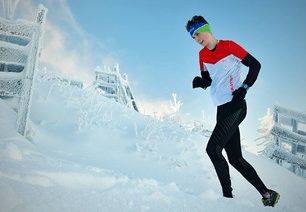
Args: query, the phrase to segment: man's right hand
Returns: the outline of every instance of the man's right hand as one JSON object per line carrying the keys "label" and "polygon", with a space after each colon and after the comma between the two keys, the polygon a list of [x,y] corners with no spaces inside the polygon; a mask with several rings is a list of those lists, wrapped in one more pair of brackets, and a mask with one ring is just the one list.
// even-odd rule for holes
{"label": "man's right hand", "polygon": [[203,79],[200,77],[198,76],[194,78],[192,82],[192,87],[194,88],[198,88],[200,87],[204,89],[208,88],[203,85],[205,84]]}
{"label": "man's right hand", "polygon": [[200,87],[204,89],[205,89],[210,86],[212,81],[208,74],[206,76],[205,74],[207,73],[203,74],[202,73],[202,77],[197,76],[193,79],[192,84],[193,88],[197,88]]}

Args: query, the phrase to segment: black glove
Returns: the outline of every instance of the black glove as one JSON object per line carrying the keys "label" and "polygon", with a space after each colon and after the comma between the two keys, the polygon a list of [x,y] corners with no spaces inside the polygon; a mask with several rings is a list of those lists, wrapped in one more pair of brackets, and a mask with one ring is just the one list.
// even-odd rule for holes
{"label": "black glove", "polygon": [[239,88],[232,93],[232,94],[233,95],[232,102],[238,102],[243,100],[244,99],[247,92],[247,90],[245,88],[241,87]]}
{"label": "black glove", "polygon": [[206,89],[206,87],[204,85],[204,81],[201,77],[197,76],[193,79],[192,83],[192,87],[195,88],[202,87],[200,88]]}
{"label": "black glove", "polygon": [[197,88],[200,87],[204,89],[205,89],[210,86],[212,81],[209,75],[209,72],[207,71],[202,71],[201,74],[202,78],[198,76],[194,78],[192,84],[193,84],[193,88]]}

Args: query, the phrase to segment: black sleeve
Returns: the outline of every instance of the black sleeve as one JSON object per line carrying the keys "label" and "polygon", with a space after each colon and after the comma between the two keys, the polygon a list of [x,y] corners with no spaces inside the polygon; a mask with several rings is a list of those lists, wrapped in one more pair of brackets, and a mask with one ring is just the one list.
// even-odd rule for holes
{"label": "black sleeve", "polygon": [[246,78],[243,83],[247,84],[250,87],[254,84],[256,80],[260,70],[261,66],[260,62],[250,54],[248,53],[243,59],[241,62],[246,66],[249,67],[249,70]]}

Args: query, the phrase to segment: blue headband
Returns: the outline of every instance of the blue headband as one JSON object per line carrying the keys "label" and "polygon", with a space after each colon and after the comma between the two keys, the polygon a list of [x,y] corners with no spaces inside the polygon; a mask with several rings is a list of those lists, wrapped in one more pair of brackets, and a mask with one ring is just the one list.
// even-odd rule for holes
{"label": "blue headband", "polygon": [[196,30],[205,25],[209,23],[206,22],[199,22],[201,23],[197,23],[192,26],[192,28],[190,28],[189,32],[192,37],[193,37]]}

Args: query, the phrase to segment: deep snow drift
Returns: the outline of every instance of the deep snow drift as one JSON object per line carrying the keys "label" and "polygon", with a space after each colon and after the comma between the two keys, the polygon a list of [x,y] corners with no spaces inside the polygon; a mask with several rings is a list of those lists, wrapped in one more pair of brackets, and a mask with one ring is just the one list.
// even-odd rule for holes
{"label": "deep snow drift", "polygon": [[143,115],[96,94],[95,90],[87,89],[83,90],[69,85],[69,81],[64,80],[50,72],[42,71],[36,76],[32,105],[30,130],[26,139],[15,131],[16,111],[7,100],[0,99],[0,211],[127,211],[224,211],[247,212],[254,211],[297,211],[301,212],[306,210],[306,181],[263,157],[244,152],[244,156],[255,168],[267,186],[280,192],[281,198],[275,208],[265,208],[260,201],[261,197],[254,188],[231,167],[231,173],[235,199],[226,199],[221,196],[221,189],[211,162],[205,152],[205,148],[208,138],[198,133],[192,133],[179,126],[173,121],[159,121]]}

